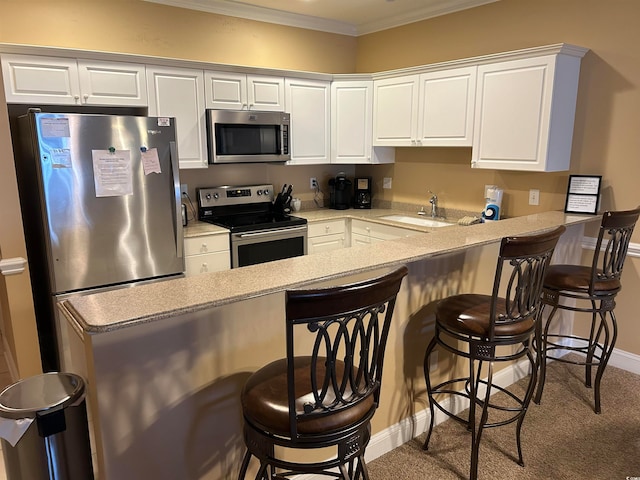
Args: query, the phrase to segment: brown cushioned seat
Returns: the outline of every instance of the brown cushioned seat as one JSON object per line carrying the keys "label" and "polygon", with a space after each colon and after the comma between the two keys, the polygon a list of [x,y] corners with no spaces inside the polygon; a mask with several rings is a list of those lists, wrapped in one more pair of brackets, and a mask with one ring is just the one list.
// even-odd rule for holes
{"label": "brown cushioned seat", "polygon": [[[591,267],[576,265],[566,265],[551,265],[548,270],[545,279],[545,288],[556,290],[581,291],[588,291],[590,286],[592,271]],[[621,286],[620,278],[611,278],[613,279],[596,280],[594,284],[594,292],[619,290]],[[602,270],[598,269],[598,274],[602,274]]]}
{"label": "brown cushioned seat", "polygon": [[[439,302],[436,308],[436,317],[443,328],[449,332],[486,338],[490,333],[490,310],[492,297],[488,295],[474,294],[462,294],[449,297]],[[528,318],[518,323],[511,322],[504,324],[496,323],[494,333],[498,336],[510,336],[523,334],[534,329],[534,318]],[[499,299],[496,306],[496,312],[498,316],[506,316],[505,299]]]}
{"label": "brown cushioned seat", "polygon": [[[285,326],[286,356],[272,361],[255,372],[247,380],[241,393],[246,450],[238,475],[238,480],[245,480],[252,459],[259,461],[259,468],[250,477],[258,479],[294,478],[298,475],[318,475],[336,477],[339,470],[339,478],[369,480],[364,454],[371,437],[371,420],[379,403],[385,348],[392,321],[396,299],[403,279],[408,273],[407,267],[403,266],[372,278],[344,285],[285,291]],[[298,455],[290,455],[290,450],[300,450]]]}
{"label": "brown cushioned seat", "polygon": [[[429,426],[423,448],[428,449],[435,422],[435,408],[449,417],[463,424],[471,434],[470,480],[477,480],[481,437],[484,429],[516,423],[517,463],[524,466],[520,434],[525,415],[535,387],[537,372],[532,340],[536,331],[536,319],[542,303],[541,295],[544,276],[558,240],[566,227],[562,226],[536,235],[503,238],[500,247],[491,295],[473,293],[452,295],[439,301],[436,306],[434,335],[426,350],[424,360],[424,373],[430,412]],[[494,362],[513,362],[525,358],[528,362],[531,372],[526,390],[522,395],[508,391],[493,380]],[[467,361],[466,369],[462,369],[455,359],[448,366],[448,371],[438,371],[438,384],[432,385],[432,355],[436,346]],[[470,407],[459,413],[460,399]],[[505,395],[491,397],[492,392],[500,392]]]}
{"label": "brown cushioned seat", "polygon": [[[615,298],[622,288],[621,277],[631,237],[640,214],[640,206],[633,210],[604,212],[596,241],[590,266],[561,264],[550,266],[545,276],[543,288],[543,312],[546,307],[552,308],[548,315],[541,315],[536,334],[537,351],[540,376],[534,401],[540,403],[546,379],[546,365],[548,354],[553,353],[554,361],[585,366],[585,386],[592,387],[592,370],[596,371],[593,381],[594,412],[601,413],[600,384],[607,364],[614,348],[617,336],[617,322],[614,311],[616,303]],[[589,334],[567,332],[565,325],[555,325],[565,321],[566,316],[555,316],[558,310],[588,314],[573,316],[574,325],[583,319],[592,324],[583,330]],[[577,361],[575,355],[567,356],[568,351],[579,354]]]}
{"label": "brown cushioned seat", "polygon": [[[289,416],[289,408],[287,388],[287,359],[281,359],[271,363],[254,373],[248,380],[244,387],[242,394],[242,404],[245,418],[275,434],[286,435],[290,433]],[[308,434],[327,433],[355,423],[366,416],[374,406],[374,399],[372,393],[362,401],[346,408],[318,418],[301,418],[297,424],[298,432]],[[301,413],[305,403],[312,401],[311,394],[311,383],[309,374],[312,356],[295,357],[295,387],[296,407]],[[325,374],[323,364],[319,363],[316,372],[319,384],[323,383]],[[340,380],[344,374],[344,362],[336,360],[336,371]]]}

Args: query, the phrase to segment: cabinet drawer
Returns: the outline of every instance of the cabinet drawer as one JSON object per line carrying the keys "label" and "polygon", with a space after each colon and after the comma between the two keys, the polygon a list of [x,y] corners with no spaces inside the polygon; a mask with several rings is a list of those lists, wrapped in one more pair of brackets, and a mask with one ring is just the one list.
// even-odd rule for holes
{"label": "cabinet drawer", "polygon": [[345,236],[341,233],[336,234],[322,235],[308,238],[308,253],[310,254],[341,249],[345,247]]}
{"label": "cabinet drawer", "polygon": [[197,255],[186,257],[185,260],[186,276],[188,277],[205,273],[221,271],[230,269],[230,254],[228,250],[217,252],[201,255]]}
{"label": "cabinet drawer", "polygon": [[336,220],[311,223],[308,224],[308,237],[313,237],[332,234],[343,233],[345,232],[345,221],[341,219],[342,220]]}
{"label": "cabinet drawer", "polygon": [[230,250],[228,233],[223,234],[209,235],[185,238],[184,248],[186,256],[203,254]]}
{"label": "cabinet drawer", "polygon": [[375,223],[357,220],[352,220],[352,233],[355,234],[362,235],[381,240],[390,240],[419,234],[420,232],[415,231],[398,227],[394,227]]}

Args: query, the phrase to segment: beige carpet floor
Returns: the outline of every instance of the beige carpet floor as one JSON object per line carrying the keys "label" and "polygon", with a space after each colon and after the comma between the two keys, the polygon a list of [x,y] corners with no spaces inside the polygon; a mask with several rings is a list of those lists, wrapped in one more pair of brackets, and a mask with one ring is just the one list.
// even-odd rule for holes
{"label": "beige carpet floor", "polygon": [[[525,468],[516,464],[515,424],[484,430],[480,449],[479,479],[506,480],[535,479],[574,480],[624,480],[630,478],[640,478],[640,376],[608,366],[602,381],[602,413],[598,415],[593,412],[593,390],[585,387],[583,381],[583,367],[554,362],[547,369],[547,379],[541,405],[531,404],[523,424],[522,439]],[[371,480],[421,480],[432,479],[443,480],[468,478],[470,462],[470,435],[462,424],[450,419],[435,427],[428,452],[423,450],[424,434],[368,464]],[[513,391],[523,391],[526,378],[509,387]]]}

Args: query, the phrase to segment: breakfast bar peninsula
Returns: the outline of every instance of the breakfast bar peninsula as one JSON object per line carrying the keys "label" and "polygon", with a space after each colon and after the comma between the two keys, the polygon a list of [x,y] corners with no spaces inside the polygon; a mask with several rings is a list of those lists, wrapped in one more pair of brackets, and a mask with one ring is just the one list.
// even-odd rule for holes
{"label": "breakfast bar peninsula", "polygon": [[[372,424],[372,439],[367,452],[372,459],[423,432],[428,417],[422,368],[424,351],[433,334],[433,309],[438,299],[460,292],[491,293],[499,243],[502,237],[533,234],[564,224],[567,228],[554,253],[554,262],[580,263],[584,223],[600,220],[595,216],[547,212],[489,223],[424,229],[409,237],[208,274],[71,298],[59,304],[63,370],[77,373],[87,378],[94,461],[100,479],[148,478],[159,479],[235,479],[244,453],[240,392],[250,373],[285,354],[284,292],[289,289],[345,283],[375,275],[382,270],[405,264],[410,269],[398,296],[386,352],[380,406]],[[436,362],[433,378],[450,376],[459,366],[444,354]],[[512,367],[499,372],[501,381],[507,385],[528,373]],[[570,317],[562,321],[570,326]]]}

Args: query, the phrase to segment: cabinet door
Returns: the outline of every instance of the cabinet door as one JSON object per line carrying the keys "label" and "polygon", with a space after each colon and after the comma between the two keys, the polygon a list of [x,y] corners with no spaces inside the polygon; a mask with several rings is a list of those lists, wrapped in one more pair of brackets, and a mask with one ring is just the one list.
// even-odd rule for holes
{"label": "cabinet door", "polygon": [[472,160],[472,167],[532,171],[567,171],[570,166],[571,149],[580,65],[580,58],[570,55],[558,54],[478,66],[478,79]]}
{"label": "cabinet door", "polygon": [[330,83],[326,82],[291,79],[285,79],[286,111],[291,114],[290,135],[290,141],[291,159],[288,164],[322,164],[330,162]]}
{"label": "cabinet door", "polygon": [[342,234],[322,235],[323,236],[312,237],[308,238],[308,253],[310,254],[340,249],[345,247],[345,236],[343,232]]}
{"label": "cabinet door", "polygon": [[83,104],[92,105],[137,106],[147,106],[148,102],[147,93],[146,75],[144,65],[121,63],[78,60],[78,70]]}
{"label": "cabinet door", "polygon": [[331,86],[331,163],[338,164],[364,164],[393,163],[395,159],[395,149],[388,147],[372,147],[373,107],[373,81],[361,80],[345,81],[334,81]]}
{"label": "cabinet door", "polygon": [[213,109],[245,110],[248,108],[247,95],[247,78],[245,74],[239,74],[220,72],[204,71],[205,85],[206,107]]}
{"label": "cabinet door", "polygon": [[426,73],[420,75],[420,102],[417,135],[418,142],[424,146],[471,146],[473,131],[473,113],[474,109],[477,66]]}
{"label": "cabinet door", "polygon": [[205,273],[221,271],[230,269],[230,256],[229,251],[221,251],[208,254],[198,255],[185,257],[185,275],[188,277]]}
{"label": "cabinet door", "polygon": [[147,71],[147,77],[149,96],[149,116],[164,116],[176,118],[178,151],[180,168],[204,168],[208,166],[206,144],[205,108],[204,103],[204,76],[202,70],[196,70],[148,66]]}
{"label": "cabinet door", "polygon": [[259,75],[247,75],[247,88],[248,106],[249,110],[266,111],[278,111],[283,112],[285,109],[285,95],[284,78],[280,77]]}
{"label": "cabinet door", "polygon": [[[472,166],[482,168],[536,171],[545,171],[548,145],[555,70],[555,55],[496,63],[478,67],[478,83],[476,103],[476,114],[472,155]],[[570,144],[573,128],[573,124],[571,119],[571,129],[566,132]],[[576,112],[574,103],[572,113]]]}
{"label": "cabinet door", "polygon": [[373,145],[384,146],[416,146],[416,127],[418,119],[418,96],[419,92],[418,75],[408,76],[388,79],[374,80]]}
{"label": "cabinet door", "polygon": [[72,59],[14,55],[2,55],[2,67],[5,89],[6,103],[13,103],[69,105],[81,104],[80,91],[76,59]]}

